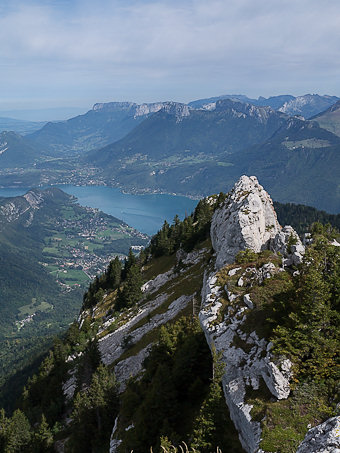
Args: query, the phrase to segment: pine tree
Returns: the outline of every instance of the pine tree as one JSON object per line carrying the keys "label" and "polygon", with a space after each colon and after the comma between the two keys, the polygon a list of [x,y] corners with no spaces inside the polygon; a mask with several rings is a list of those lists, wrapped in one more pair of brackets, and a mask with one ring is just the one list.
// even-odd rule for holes
{"label": "pine tree", "polygon": [[15,453],[24,451],[28,450],[31,439],[31,429],[30,424],[27,418],[23,412],[18,408],[13,414],[13,415],[7,422],[5,426],[4,446],[3,453]]}
{"label": "pine tree", "polygon": [[124,263],[124,267],[122,271],[122,280],[125,280],[127,277],[128,272],[130,268],[136,264],[136,259],[135,255],[130,247],[129,252],[127,259],[125,259]]}
{"label": "pine tree", "polygon": [[112,428],[112,422],[117,414],[118,408],[117,385],[114,375],[105,365],[101,364],[93,375],[91,383],[88,389],[77,393],[74,400],[74,409],[72,414],[73,426],[71,440],[71,450],[75,453],[80,451],[84,453],[88,452],[99,451],[99,445],[101,449],[108,442]]}
{"label": "pine tree", "polygon": [[223,442],[223,430],[228,423],[221,384],[221,380],[223,375],[225,365],[220,360],[215,351],[213,349],[213,377],[208,394],[201,407],[200,412],[194,423],[193,436],[191,447],[202,452],[208,452],[215,451],[217,447],[222,447],[221,442]]}
{"label": "pine tree", "polygon": [[138,265],[134,264],[128,269],[126,279],[123,287],[121,291],[117,296],[117,300],[115,308],[119,310],[126,307],[130,307],[134,305],[141,298],[142,294],[141,288],[142,284],[142,278],[140,269]]}
{"label": "pine tree", "polygon": [[116,289],[120,285],[121,279],[121,272],[122,274],[121,264],[119,259],[116,255],[115,259],[110,262],[106,275],[107,283],[108,288],[112,289]]}
{"label": "pine tree", "polygon": [[46,417],[42,413],[41,421],[37,430],[34,434],[34,439],[33,443],[34,447],[34,453],[46,453],[54,450],[52,449],[53,443],[53,436],[50,428],[46,420]]}

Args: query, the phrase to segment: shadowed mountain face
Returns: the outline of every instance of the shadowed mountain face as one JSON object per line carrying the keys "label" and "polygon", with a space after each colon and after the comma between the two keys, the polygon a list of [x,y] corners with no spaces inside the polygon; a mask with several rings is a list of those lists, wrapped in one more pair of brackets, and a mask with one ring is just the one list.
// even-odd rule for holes
{"label": "shadowed mountain face", "polygon": [[33,163],[35,159],[39,157],[39,151],[27,141],[27,139],[14,132],[5,132],[0,133],[0,168],[21,167],[29,165]]}
{"label": "shadowed mountain face", "polygon": [[297,118],[292,118],[265,143],[259,146],[255,146],[238,154],[235,164],[243,171],[251,170],[264,182],[273,195],[274,199],[284,202],[293,201],[299,203],[308,204],[336,213],[340,211],[340,195],[338,190],[340,161],[340,141],[339,137],[322,128],[314,121],[303,121]]}
{"label": "shadowed mountain face", "polygon": [[317,115],[312,118],[314,120],[323,128],[328,130],[336,135],[340,136],[340,101],[339,101],[325,111]]}
{"label": "shadowed mountain face", "polygon": [[153,113],[159,110],[175,103],[167,102],[169,103],[138,104],[127,102],[110,102],[112,103],[95,104],[93,108],[85,114],[60,122],[49,122],[41,129],[28,137],[32,143],[44,146],[45,150],[56,155],[75,154],[96,149],[118,140],[123,137],[146,118]]}
{"label": "shadowed mountain face", "polygon": [[[93,108],[85,114],[77,116],[65,121],[47,123],[44,127],[28,136],[32,144],[43,149],[45,153],[56,156],[82,153],[103,147],[121,139],[151,115],[160,111],[164,111],[168,113],[177,105],[179,110],[184,108],[188,112],[196,109],[214,111],[219,111],[224,102],[241,102],[246,105],[250,104],[260,107],[266,106],[289,115],[301,115],[307,118],[317,114],[333,105],[339,98],[332,96],[307,95],[296,97],[289,95],[283,95],[266,98],[251,99],[243,95],[227,95],[194,101],[186,105],[173,102],[162,102],[140,105],[129,102],[96,103]],[[252,143],[258,143],[258,137],[254,136],[254,131],[249,132],[256,139]],[[225,105],[221,108],[225,110],[229,106]]]}
{"label": "shadowed mountain face", "polygon": [[116,166],[117,159],[123,160],[132,157],[139,160],[152,161],[175,158],[179,159],[185,157],[208,159],[216,156],[232,154],[251,144],[264,142],[287,120],[286,116],[267,107],[259,107],[227,99],[217,101],[214,111],[194,110],[188,110],[185,106],[175,112],[163,109],[147,119],[121,140],[100,150],[92,152],[88,155],[88,161],[107,167]]}

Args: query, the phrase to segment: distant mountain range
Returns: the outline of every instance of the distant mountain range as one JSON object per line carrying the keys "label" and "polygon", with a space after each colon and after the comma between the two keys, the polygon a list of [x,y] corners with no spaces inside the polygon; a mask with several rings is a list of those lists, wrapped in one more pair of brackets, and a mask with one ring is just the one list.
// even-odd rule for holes
{"label": "distant mountain range", "polygon": [[[194,101],[188,104],[165,102],[140,105],[128,102],[116,102],[97,104],[87,113],[61,122],[48,123],[41,129],[24,137],[11,133],[2,133],[0,137],[0,162],[2,168],[35,166],[33,172],[24,171],[15,179],[15,183],[30,185],[62,182],[86,184],[87,175],[91,175],[91,184],[104,182],[109,185],[117,185],[134,192],[159,192],[174,193],[198,197],[208,194],[217,189],[226,192],[243,172],[256,174],[271,191],[278,201],[304,203],[333,212],[340,211],[339,177],[337,173],[340,127],[340,99],[334,96],[307,95],[297,97],[285,95],[266,98],[250,99],[243,95],[226,95]],[[7,185],[16,177],[2,171],[0,184]],[[302,117],[312,116],[312,120],[306,120]]]}
{"label": "distant mountain range", "polygon": [[41,151],[39,146],[31,144],[26,138],[14,132],[2,132],[0,135],[0,168],[23,167],[34,164],[32,163],[41,156]]}
{"label": "distant mountain range", "polygon": [[45,123],[43,122],[36,122],[21,120],[10,118],[4,117],[0,117],[0,132],[5,131],[13,131],[23,135],[31,133],[43,127]]}
{"label": "distant mountain range", "polygon": [[187,112],[193,109],[214,110],[218,101],[229,99],[262,107],[267,106],[280,111],[289,115],[301,115],[307,118],[325,110],[340,99],[335,96],[308,95],[296,97],[289,95],[275,96],[267,99],[263,97],[256,99],[251,99],[243,95],[225,95],[213,98],[197,100],[186,105],[172,102],[162,102],[147,104],[139,104],[128,102],[121,102],[99,103],[95,104],[92,109],[85,114],[77,116],[65,121],[47,123],[43,128],[29,135],[29,140],[36,145],[43,146],[45,150],[51,152],[55,155],[63,155],[70,152],[77,153],[97,149],[121,139],[151,115],[161,110],[173,109],[175,105],[184,105]]}
{"label": "distant mountain range", "polygon": [[257,99],[248,98],[246,95],[226,95],[198,100],[189,103],[188,105],[193,108],[198,108],[213,109],[217,100],[226,99],[238,100],[242,102],[250,103],[257,106],[269,106],[274,109],[290,115],[297,115],[302,116],[307,119],[322,112],[330,107],[335,103],[340,100],[338,97],[326,95],[321,96],[317,94],[306,94],[306,95],[295,97],[291,95],[282,95],[265,98],[261,96]]}
{"label": "distant mountain range", "polygon": [[28,138],[32,144],[44,146],[44,148],[55,155],[62,155],[70,152],[75,153],[83,152],[95,149],[116,141],[120,139],[149,116],[163,108],[174,103],[168,103],[138,104],[127,102],[112,102],[103,104],[101,103],[95,104],[92,109],[85,114],[60,122],[49,122],[41,129],[30,135]]}
{"label": "distant mountain range", "polygon": [[[239,101],[226,99],[217,100],[213,110],[192,110],[180,117],[161,111],[147,119],[121,140],[100,150],[93,151],[86,156],[87,162],[101,168],[108,181],[115,180],[130,190],[160,191],[187,194],[196,196],[205,195],[214,190],[224,191],[229,189],[237,177],[244,173],[255,173],[271,191],[278,201],[310,204],[334,213],[340,210],[340,198],[337,189],[339,183],[340,145],[339,137],[328,130],[321,128],[317,122],[289,116],[268,107],[259,107]],[[340,104],[335,104],[334,108],[325,112],[326,118],[331,117],[335,126]],[[325,119],[321,114],[317,120],[321,122]]]}
{"label": "distant mountain range", "polygon": [[168,104],[156,113],[145,120],[122,139],[98,151],[90,152],[88,158],[90,162],[105,166],[108,170],[118,158],[125,164],[129,164],[131,157],[133,162],[156,163],[168,158],[179,160],[205,160],[215,156],[232,154],[254,143],[260,143],[266,140],[280,127],[287,121],[287,116],[268,107],[258,107],[237,101],[227,99],[217,101],[214,110],[189,110],[187,105],[172,103],[170,109]]}

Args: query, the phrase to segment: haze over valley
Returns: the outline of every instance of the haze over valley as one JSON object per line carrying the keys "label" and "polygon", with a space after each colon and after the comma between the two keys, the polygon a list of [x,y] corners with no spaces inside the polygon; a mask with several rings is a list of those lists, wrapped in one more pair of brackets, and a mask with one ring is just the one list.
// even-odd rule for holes
{"label": "haze over valley", "polygon": [[133,193],[167,193],[199,198],[215,192],[228,190],[241,174],[254,172],[268,185],[277,201],[303,203],[334,213],[338,212],[340,203],[337,180],[337,171],[339,164],[338,112],[340,108],[339,99],[334,96],[304,95],[299,97],[279,96],[254,100],[240,95],[226,95],[184,104],[168,102],[139,105],[127,102],[116,102],[97,104],[85,114],[60,122],[50,122],[34,132],[23,136],[15,132],[2,132],[0,146],[2,169],[0,173],[0,184],[4,187],[11,187],[59,184],[90,185],[105,185],[121,188]]}
{"label": "haze over valley", "polygon": [[276,2],[265,0],[131,0],[2,0],[0,10],[0,453],[333,453],[340,451],[339,351],[340,299],[340,4],[338,0],[308,0]]}

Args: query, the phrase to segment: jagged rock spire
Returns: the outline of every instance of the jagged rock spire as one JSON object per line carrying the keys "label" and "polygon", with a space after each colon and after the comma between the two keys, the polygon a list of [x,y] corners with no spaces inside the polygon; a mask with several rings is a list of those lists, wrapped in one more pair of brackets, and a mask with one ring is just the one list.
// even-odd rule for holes
{"label": "jagged rock spire", "polygon": [[271,198],[259,183],[255,176],[247,176],[243,175],[237,182],[221,208],[217,209],[212,219],[211,232],[212,245],[217,254],[216,259],[216,267],[220,268],[225,264],[234,262],[236,254],[240,251],[248,248],[256,252],[269,248],[270,241],[280,232],[281,228],[278,222]]}

